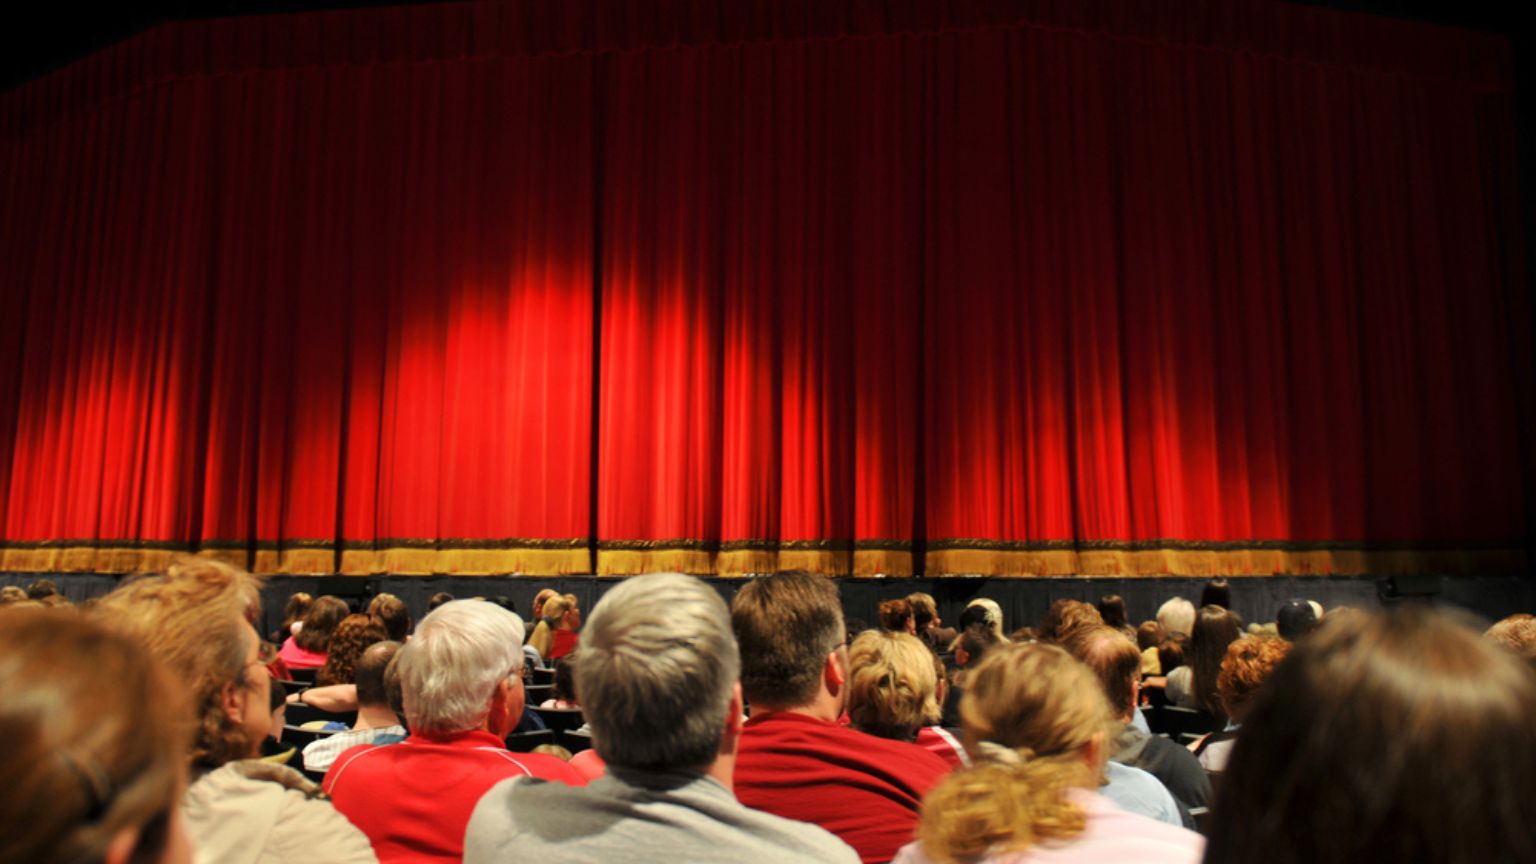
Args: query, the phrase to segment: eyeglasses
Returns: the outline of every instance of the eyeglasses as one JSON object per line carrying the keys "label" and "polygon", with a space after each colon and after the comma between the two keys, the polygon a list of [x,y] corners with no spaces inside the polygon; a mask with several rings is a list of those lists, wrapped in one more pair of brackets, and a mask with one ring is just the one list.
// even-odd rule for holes
{"label": "eyeglasses", "polygon": [[258,647],[258,658],[247,666],[257,663],[264,665],[268,665],[276,661],[279,655],[279,650],[277,646],[272,643],[265,641],[260,641]]}

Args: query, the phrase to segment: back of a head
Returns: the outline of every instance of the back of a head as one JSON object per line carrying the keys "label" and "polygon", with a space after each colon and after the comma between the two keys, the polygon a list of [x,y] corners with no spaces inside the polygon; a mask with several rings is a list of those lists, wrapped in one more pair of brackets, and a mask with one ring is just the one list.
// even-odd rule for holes
{"label": "back of a head", "polygon": [[327,662],[317,671],[315,680],[318,685],[356,684],[356,664],[359,657],[368,646],[386,639],[387,633],[377,620],[366,614],[353,614],[346,617],[337,625],[328,644]]}
{"label": "back of a head", "polygon": [[1423,607],[1403,607],[1384,615],[1361,613],[1336,621],[1332,616],[1291,651],[1253,701],[1228,765],[1214,819],[1206,861],[1263,864],[1327,864],[1362,861],[1407,861],[1440,864],[1536,860],[1536,825],[1530,818],[1530,802],[1536,801],[1536,737],[1530,730],[1536,711],[1536,678],[1515,659],[1478,639],[1460,616]]}
{"label": "back of a head", "polygon": [[879,618],[881,628],[888,631],[903,632],[907,630],[909,623],[913,623],[913,614],[911,605],[904,599],[891,599],[880,602],[878,609]]}
{"label": "back of a head", "polygon": [[1137,628],[1136,635],[1138,648],[1144,651],[1150,648],[1156,648],[1164,638],[1164,634],[1160,625],[1155,621],[1145,621]]}
{"label": "back of a head", "polygon": [[181,692],[137,640],[113,629],[105,622],[70,612],[23,608],[0,611],[0,733],[6,744],[0,752],[0,773],[5,777],[0,804],[9,826],[0,835],[0,860],[46,864],[101,861],[110,843],[123,831],[138,831],[134,860],[159,861],[179,805],[191,723]]}
{"label": "back of a head", "polygon": [[932,595],[922,592],[915,592],[905,597],[912,609],[915,625],[920,633],[938,616],[936,602]]}
{"label": "back of a head", "polygon": [[739,669],[737,646],[726,604],[714,590],[697,578],[680,574],[653,574],[629,578],[603,595],[587,622],[576,666],[576,688],[593,732],[593,745],[606,764],[636,769],[703,771],[717,758]]}
{"label": "back of a head", "polygon": [[486,719],[492,694],[501,680],[519,679],[523,662],[522,642],[524,626],[521,619],[492,603],[480,600],[458,600],[447,602],[423,618],[410,642],[400,649],[397,664],[407,717],[412,731],[443,735],[474,730]]}
{"label": "back of a head", "polygon": [[1190,635],[1193,631],[1196,614],[1194,605],[1187,599],[1180,597],[1173,597],[1160,606],[1156,615],[1156,619],[1166,635],[1170,636],[1176,633]]}
{"label": "back of a head", "polygon": [[967,665],[973,668],[980,661],[997,645],[1007,644],[1006,640],[999,638],[991,626],[985,622],[978,622],[968,626],[961,632],[956,641],[957,651],[963,651],[967,656]]}
{"label": "back of a head", "polygon": [[1317,626],[1318,620],[1312,607],[1307,601],[1299,599],[1290,599],[1277,611],[1275,623],[1278,634],[1283,639],[1294,641],[1309,632]]}
{"label": "back of a head", "polygon": [[455,599],[453,593],[445,592],[437,592],[430,596],[428,600],[428,613],[434,611],[439,607]]}
{"label": "back of a head", "polygon": [[1136,679],[1139,675],[1141,659],[1139,650],[1121,631],[1106,625],[1093,625],[1079,628],[1070,634],[1061,647],[1089,669],[1095,676],[1114,713],[1119,716],[1129,713],[1133,706]]}
{"label": "back of a head", "polygon": [[1192,670],[1193,694],[1198,707],[1217,717],[1224,717],[1225,714],[1216,691],[1216,681],[1228,646],[1242,635],[1241,623],[1236,614],[1221,606],[1210,605],[1200,608],[1186,651],[1186,661]]}
{"label": "back of a head", "polygon": [[1106,595],[1101,598],[1097,606],[1098,611],[1104,624],[1113,628],[1128,627],[1128,618],[1123,598],[1118,595]]}
{"label": "back of a head", "polygon": [[853,727],[870,734],[898,740],[910,739],[920,727],[937,722],[941,711],[936,699],[937,680],[932,652],[915,636],[902,632],[868,630],[858,636],[850,647],[847,713]]}
{"label": "back of a head", "polygon": [[408,608],[402,600],[393,594],[381,593],[372,600],[368,608],[368,614],[378,619],[384,628],[389,639],[398,642],[404,642],[411,631],[411,618]]}
{"label": "back of a head", "polygon": [[1227,579],[1218,577],[1210,581],[1203,587],[1200,602],[1201,607],[1213,605],[1231,609],[1231,597],[1230,584]]}
{"label": "back of a head", "polygon": [[141,578],[120,586],[97,603],[96,612],[138,640],[153,656],[157,657],[189,696],[190,710],[197,724],[191,751],[196,765],[212,768],[250,755],[256,747],[240,724],[229,717],[220,700],[226,685],[242,683],[246,675],[246,657],[255,636],[246,619],[259,600],[260,580],[248,573],[212,559],[188,557],[177,561],[164,576]]}
{"label": "back of a head", "polygon": [[286,635],[292,624],[301,621],[313,604],[313,596],[306,592],[295,592],[287,599],[284,610],[282,631]]}
{"label": "back of a head", "polygon": [[332,595],[326,595],[316,599],[304,616],[302,629],[294,638],[295,645],[308,651],[317,652],[327,652],[330,639],[337,625],[351,612],[345,601]]}
{"label": "back of a head", "polygon": [[1216,681],[1217,693],[1226,715],[1236,722],[1241,722],[1251,701],[1267,678],[1289,652],[1292,643],[1278,637],[1262,635],[1249,635],[1240,638],[1229,645]]}
{"label": "back of a head", "polygon": [[1509,616],[1491,626],[1483,635],[1486,640],[1503,648],[1521,659],[1536,672],[1536,617],[1522,613]]}
{"label": "back of a head", "polygon": [[998,602],[990,598],[981,597],[972,599],[967,605],[966,610],[979,609],[984,621],[989,624],[1000,639],[1004,637],[1004,622],[1002,609]]}
{"label": "back of a head", "polygon": [[1059,644],[1069,637],[1073,631],[1082,627],[1103,625],[1104,621],[1096,608],[1084,602],[1070,599],[1059,599],[1053,602],[1041,623],[1040,636],[1042,640]]}
{"label": "back of a head", "polygon": [[1091,673],[1058,646],[1042,643],[1000,645],[971,675],[960,708],[967,745],[975,766],[954,773],[924,799],[918,837],[927,856],[940,864],[973,860],[985,854],[1000,855],[1054,839],[1068,839],[1081,833],[1086,823],[1082,811],[1065,796],[1069,787],[1095,788],[1102,769],[1103,748],[1098,748],[1099,761],[1092,763],[1085,757],[1096,737],[1108,735],[1112,722],[1110,709]]}
{"label": "back of a head", "polygon": [[356,676],[357,698],[360,706],[391,707],[385,677],[385,673],[390,663],[402,646],[400,642],[390,640],[377,642],[367,647],[363,652],[356,665]]}
{"label": "back of a head", "polygon": [[33,581],[27,586],[26,592],[29,599],[38,600],[59,595],[57,585],[53,580],[44,578]]}
{"label": "back of a head", "polygon": [[816,696],[827,655],[844,643],[843,618],[835,584],[825,576],[795,571],[750,580],[738,590],[730,606],[732,627],[740,647],[742,688],[747,701],[757,708],[780,710],[807,704]]}

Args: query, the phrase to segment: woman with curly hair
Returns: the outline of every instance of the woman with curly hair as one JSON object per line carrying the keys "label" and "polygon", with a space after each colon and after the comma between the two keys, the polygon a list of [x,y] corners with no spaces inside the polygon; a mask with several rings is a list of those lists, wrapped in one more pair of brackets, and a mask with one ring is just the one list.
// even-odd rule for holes
{"label": "woman with curly hair", "polygon": [[1102,860],[1143,864],[1193,864],[1200,859],[1204,841],[1195,833],[1121,810],[1096,791],[1101,784],[1113,714],[1093,674],[1058,646],[1040,643],[1003,645],[991,653],[970,676],[961,711],[968,751],[975,767],[956,772],[928,794],[923,803],[917,841],[901,849],[894,864],[1035,864]]}
{"label": "woman with curly hair", "polygon": [[316,672],[315,685],[320,686],[343,684],[355,684],[355,670],[357,661],[368,646],[387,639],[387,633],[376,619],[364,614],[351,614],[337,624],[330,640],[325,664]]}

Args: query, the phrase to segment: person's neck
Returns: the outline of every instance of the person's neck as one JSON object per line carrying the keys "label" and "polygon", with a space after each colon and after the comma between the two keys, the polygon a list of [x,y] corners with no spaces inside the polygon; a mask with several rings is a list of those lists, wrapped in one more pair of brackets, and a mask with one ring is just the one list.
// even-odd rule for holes
{"label": "person's neck", "polygon": [[400,725],[398,719],[391,708],[387,706],[367,705],[360,705],[357,720],[353,725],[353,730],[368,730]]}
{"label": "person's neck", "polygon": [[734,794],[734,787],[733,780],[736,759],[734,753],[719,755],[704,774],[720,783]]}
{"label": "person's neck", "polygon": [[794,706],[751,706],[748,711],[749,717],[755,717],[761,714],[772,713],[790,713],[803,715],[828,722],[835,722],[841,717],[842,707],[838,699],[823,688],[810,702]]}

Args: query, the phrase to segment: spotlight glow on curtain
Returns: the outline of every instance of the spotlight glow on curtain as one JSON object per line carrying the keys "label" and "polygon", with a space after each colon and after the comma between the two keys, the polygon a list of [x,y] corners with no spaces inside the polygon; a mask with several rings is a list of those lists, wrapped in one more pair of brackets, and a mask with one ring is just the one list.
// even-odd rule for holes
{"label": "spotlight glow on curtain", "polygon": [[212,553],[268,573],[625,573],[664,569],[733,574],[797,567],[833,573],[1126,574],[1477,572],[1522,566],[1532,496],[1531,377],[1507,43],[1484,35],[1261,2],[720,2],[666,15],[594,0],[453,4],[190,23],[162,27],[0,98],[0,568],[15,570],[155,570],[178,550]]}

